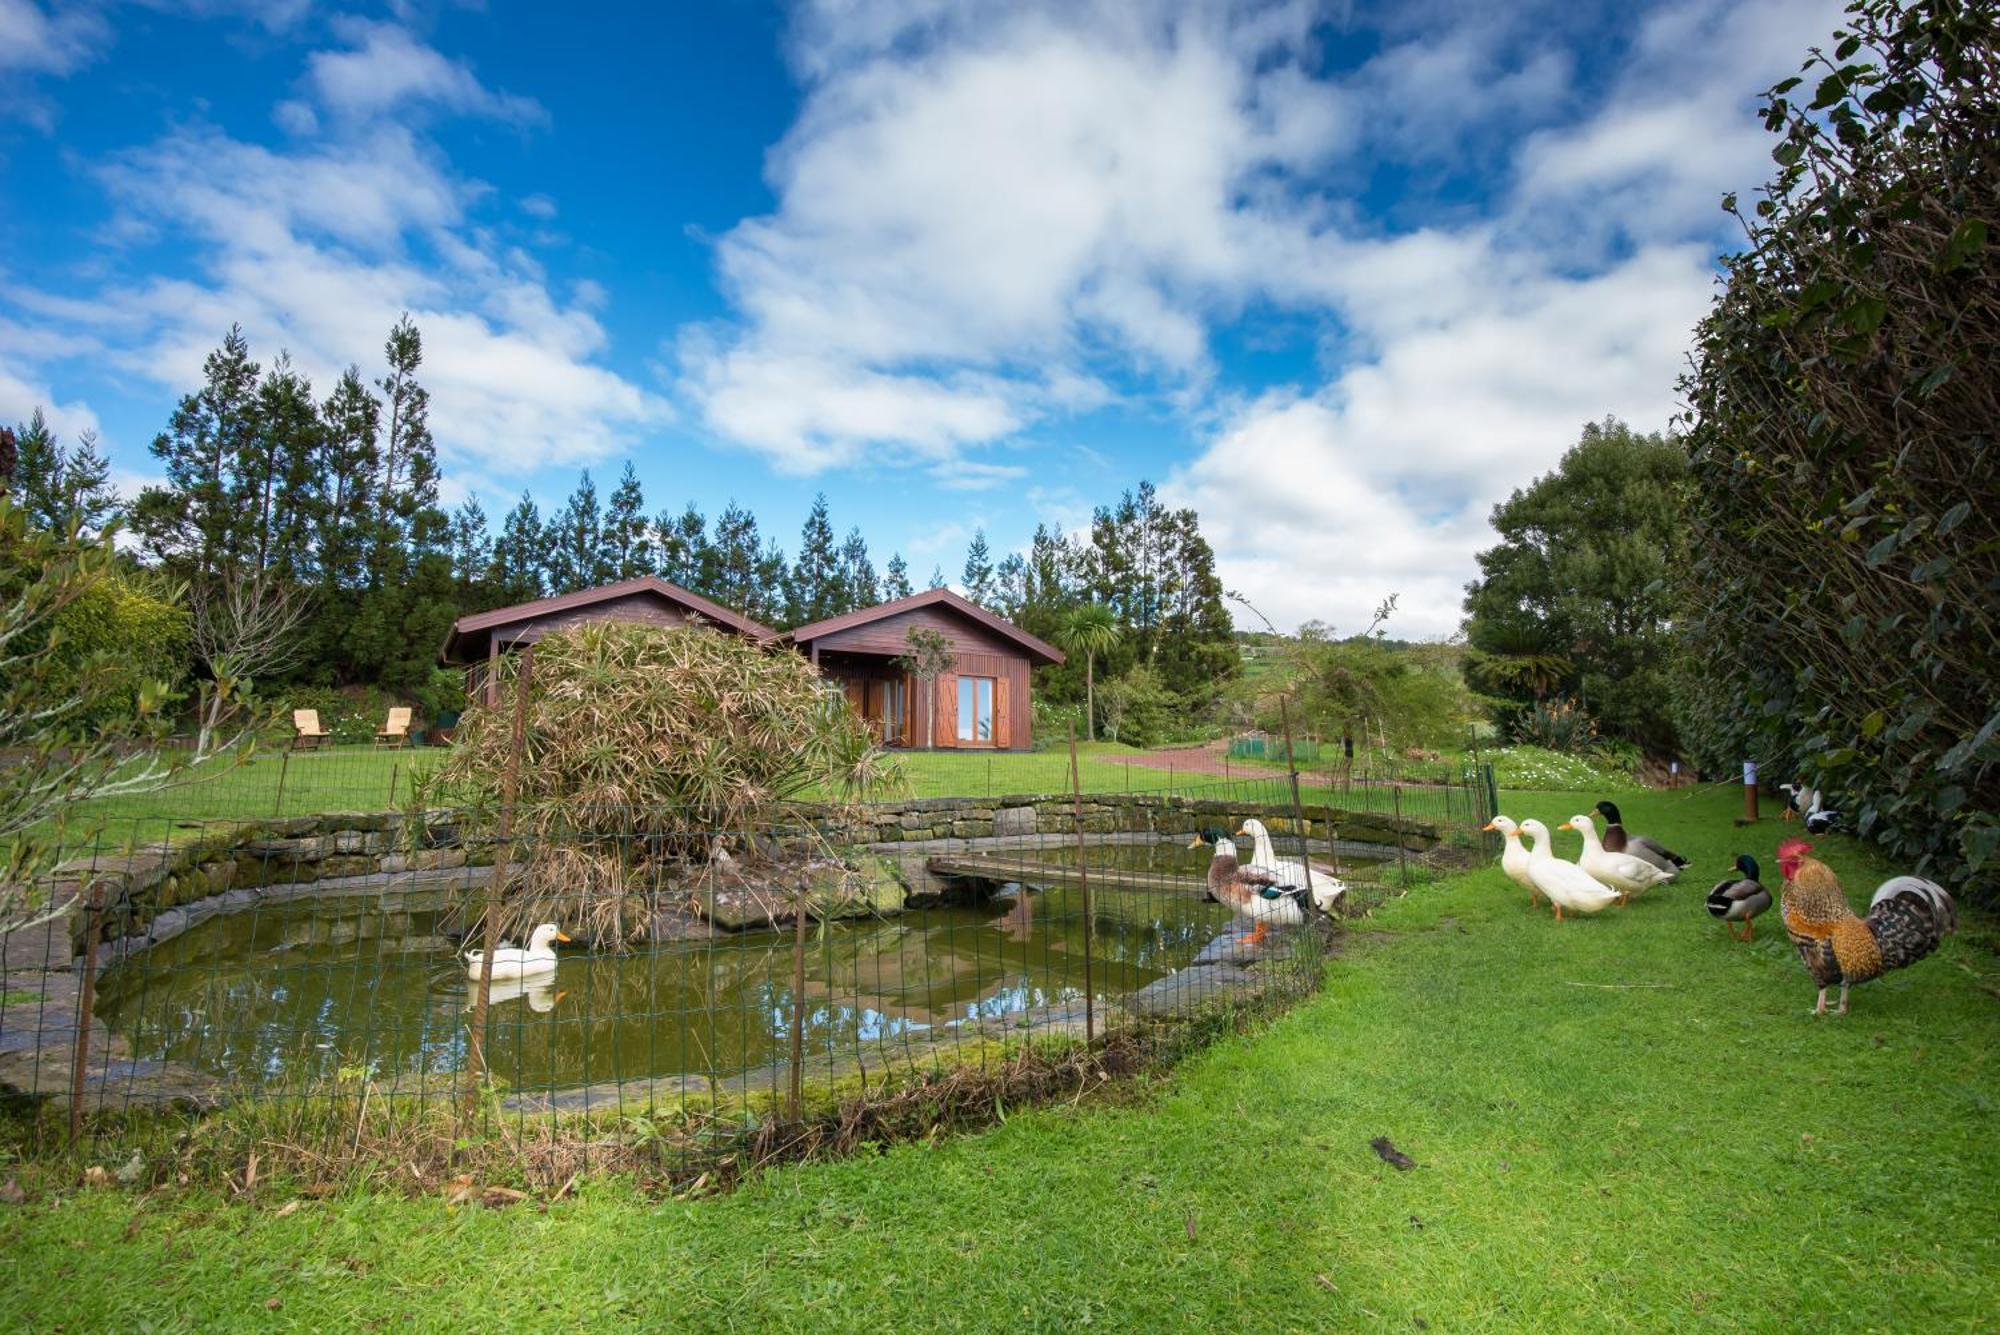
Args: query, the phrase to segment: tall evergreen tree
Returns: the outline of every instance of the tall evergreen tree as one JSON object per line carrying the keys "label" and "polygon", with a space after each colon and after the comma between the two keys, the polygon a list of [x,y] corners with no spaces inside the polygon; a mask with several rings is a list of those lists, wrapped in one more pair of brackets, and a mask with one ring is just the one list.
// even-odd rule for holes
{"label": "tall evergreen tree", "polygon": [[546,538],[538,507],[526,491],[505,519],[501,534],[494,546],[495,587],[494,595],[500,606],[530,601],[543,596],[547,590],[545,565]]}
{"label": "tall evergreen tree", "polygon": [[494,560],[494,543],[488,531],[487,517],[476,496],[469,496],[452,515],[449,533],[454,580],[464,598],[476,602],[487,602],[487,583]]}
{"label": "tall evergreen tree", "polygon": [[818,493],[802,529],[798,553],[790,572],[787,607],[788,623],[795,626],[821,620],[840,611],[840,562],[824,493]]}
{"label": "tall evergreen tree", "polygon": [[1018,618],[1026,602],[1027,576],[1027,562],[1019,552],[1013,552],[1002,559],[995,570],[993,585],[993,610],[1011,620]]}
{"label": "tall evergreen tree", "polygon": [[713,584],[705,593],[726,606],[748,615],[756,616],[751,607],[763,605],[767,592],[761,587],[763,547],[755,516],[732,499],[715,522],[713,539],[714,559]]}
{"label": "tall evergreen tree", "polygon": [[677,517],[664,510],[656,517],[654,528],[661,573],[671,582],[704,596],[715,597],[716,560],[708,537],[706,519],[692,500]]}
{"label": "tall evergreen tree", "polygon": [[356,671],[391,685],[410,685],[428,674],[436,640],[441,640],[453,617],[450,558],[446,549],[448,520],[437,505],[438,470],[428,420],[428,393],[417,378],[423,359],[422,336],[407,313],[398,320],[385,341],[386,374],[376,382],[382,397],[382,429],[366,590],[361,598],[353,638]]}
{"label": "tall evergreen tree", "polygon": [[293,368],[288,355],[281,352],[258,386],[254,427],[240,438],[230,488],[230,503],[237,509],[246,531],[238,558],[256,575],[271,571],[286,580],[298,579],[308,566],[320,494],[316,474],[321,458],[324,427],[313,400],[311,383]]}
{"label": "tall evergreen tree", "polygon": [[575,592],[609,582],[606,538],[595,483],[586,469],[564,508],[551,523],[548,532],[551,592],[559,594]]}
{"label": "tall evergreen tree", "polygon": [[873,605],[881,600],[879,581],[864,537],[858,526],[850,529],[840,548],[839,596],[835,614]]}
{"label": "tall evergreen tree", "polygon": [[610,579],[625,580],[653,573],[656,567],[645,512],[645,505],[641,485],[631,462],[627,460],[619,485],[610,497],[603,525],[606,573]]}
{"label": "tall evergreen tree", "polygon": [[911,596],[914,590],[910,582],[907,563],[900,552],[894,552],[886,568],[881,587],[881,598],[885,601],[892,601]]}
{"label": "tall evergreen tree", "polygon": [[947,583],[940,565],[935,565],[927,584],[927,589],[932,590],[947,587]]}
{"label": "tall evergreen tree", "polygon": [[965,596],[971,601],[983,606],[992,601],[994,568],[985,534],[982,528],[976,530],[968,550],[961,581]]}
{"label": "tall evergreen tree", "polygon": [[171,417],[168,429],[155,438],[150,450],[164,466],[166,486],[145,488],[136,504],[133,520],[145,550],[196,580],[213,579],[241,544],[242,522],[232,505],[228,481],[231,462],[244,454],[246,436],[255,429],[258,365],[250,359],[248,342],[240,327],[233,324],[222,344],[204,360],[204,388],[184,397]]}
{"label": "tall evergreen tree", "polygon": [[118,516],[120,505],[118,494],[109,481],[110,464],[99,450],[97,432],[85,428],[79,434],[76,449],[64,452],[62,486],[66,509],[79,523],[82,534],[96,538]]}

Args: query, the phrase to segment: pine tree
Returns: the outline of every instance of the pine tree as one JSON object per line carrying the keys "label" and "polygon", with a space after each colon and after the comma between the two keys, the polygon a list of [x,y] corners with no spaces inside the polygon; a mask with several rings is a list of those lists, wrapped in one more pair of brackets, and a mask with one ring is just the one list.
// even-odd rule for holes
{"label": "pine tree", "polygon": [[994,568],[985,534],[982,529],[977,529],[968,550],[962,576],[963,594],[971,601],[983,606],[992,600]]}
{"label": "pine tree", "polygon": [[271,571],[288,580],[298,578],[308,563],[316,511],[320,503],[317,469],[322,451],[323,424],[313,401],[311,383],[293,369],[288,355],[281,353],[258,386],[255,427],[241,438],[231,486],[231,504],[238,509],[247,530],[240,558],[254,574]]}
{"label": "pine tree", "polygon": [[469,496],[454,512],[450,525],[450,542],[454,579],[460,591],[469,601],[484,603],[488,576],[494,560],[494,544],[489,534],[487,518],[476,496]]}
{"label": "pine tree", "polygon": [[96,538],[119,516],[120,504],[118,494],[109,481],[110,462],[98,451],[98,437],[96,431],[85,429],[79,433],[77,447],[64,455],[63,488],[67,508],[77,521],[84,536]]}
{"label": "pine tree", "polygon": [[13,478],[13,497],[33,528],[60,533],[64,527],[63,460],[59,442],[47,423],[43,411],[38,407],[32,411],[28,422],[19,426],[16,432],[16,459]]}
{"label": "pine tree", "polygon": [[585,470],[564,508],[551,523],[548,535],[551,591],[556,594],[576,592],[608,582],[605,537],[596,488],[589,472]]}
{"label": "pine tree", "polygon": [[380,540],[385,543],[407,542],[413,554],[435,549],[444,541],[447,519],[436,506],[438,473],[432,436],[428,427],[428,391],[415,379],[423,359],[421,334],[406,312],[392,329],[384,346],[389,373],[378,381],[385,417],[379,492],[383,523]]}
{"label": "pine tree", "polygon": [[748,615],[756,615],[749,609],[762,601],[761,580],[762,545],[755,516],[732,499],[716,521],[713,540],[714,564],[711,587],[703,592],[723,605]]}
{"label": "pine tree", "polygon": [[840,600],[839,588],[840,566],[824,493],[819,493],[802,528],[798,554],[790,572],[786,613],[789,625],[796,626],[818,621],[836,614]]}
{"label": "pine tree", "polygon": [[664,510],[655,518],[654,529],[661,573],[667,580],[691,591],[712,597],[715,559],[708,539],[706,520],[693,501],[689,501],[679,517]]}
{"label": "pine tree", "polygon": [[645,513],[642,488],[632,464],[627,460],[619,485],[610,497],[603,526],[606,573],[609,579],[626,580],[653,573],[655,566]]}
{"label": "pine tree", "polygon": [[834,614],[872,606],[881,600],[879,583],[864,536],[858,527],[853,527],[841,545],[839,563],[839,596]]}
{"label": "pine tree", "polygon": [[354,588],[360,584],[368,543],[367,526],[374,507],[373,486],[379,465],[380,404],[367,389],[357,367],[349,367],[321,408],[320,457],[315,470],[319,479],[319,498],[314,514],[317,530],[315,544],[316,565],[323,593],[338,588]]}
{"label": "pine tree", "polygon": [[169,428],[154,439],[150,451],[163,463],[167,485],[143,490],[132,517],[145,550],[201,582],[217,576],[230,555],[241,548],[242,522],[230,504],[230,463],[243,455],[244,437],[254,429],[259,366],[249,358],[248,342],[240,327],[233,324],[222,344],[204,360],[205,387],[183,398],[170,419]]}
{"label": "pine tree", "polygon": [[375,383],[382,394],[382,429],[366,587],[361,597],[352,635],[354,672],[393,687],[413,685],[428,675],[435,649],[456,613],[452,598],[452,569],[446,546],[449,522],[437,505],[438,473],[428,419],[428,393],[416,377],[424,358],[420,333],[406,312],[391,330],[384,344],[387,373]]}
{"label": "pine tree", "polygon": [[1019,616],[1026,602],[1027,566],[1025,559],[1019,552],[1007,554],[996,568],[993,584],[993,610],[1011,620]]}
{"label": "pine tree", "polygon": [[947,582],[942,571],[941,565],[935,565],[927,584],[927,589],[934,590],[946,587]]}
{"label": "pine tree", "polygon": [[524,491],[517,505],[507,516],[499,539],[495,542],[493,559],[496,573],[494,595],[502,606],[531,601],[544,596],[547,586],[545,579],[545,534],[538,507],[530,495]]}
{"label": "pine tree", "polygon": [[880,591],[882,601],[892,601],[911,596],[914,591],[909,579],[907,563],[899,551],[892,555],[886,568]]}

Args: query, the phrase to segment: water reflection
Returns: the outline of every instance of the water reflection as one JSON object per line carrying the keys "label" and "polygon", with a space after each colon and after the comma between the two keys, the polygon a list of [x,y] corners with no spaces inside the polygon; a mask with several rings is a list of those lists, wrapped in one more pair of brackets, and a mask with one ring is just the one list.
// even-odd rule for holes
{"label": "water reflection", "polygon": [[[335,925],[295,908],[214,920],[107,975],[101,1013],[145,1057],[164,1057],[267,1085],[301,1083],[363,1068],[399,1088],[461,1069],[472,986],[430,916],[406,913]],[[616,957],[567,953],[554,976],[493,983],[490,1051],[496,1074],[515,1089],[557,1088],[685,1073],[725,1076],[787,1059],[794,994],[790,932],[741,935]],[[804,1006],[807,1051],[825,1055],[884,1040],[949,1038],[965,1025],[1083,997],[1083,924],[1075,892],[1037,893],[1029,916],[1001,900],[980,908],[945,908],[818,929],[808,940]],[[1092,981],[1100,998],[1127,993],[1188,963],[1225,922],[1224,911],[1182,892],[1100,894]]]}

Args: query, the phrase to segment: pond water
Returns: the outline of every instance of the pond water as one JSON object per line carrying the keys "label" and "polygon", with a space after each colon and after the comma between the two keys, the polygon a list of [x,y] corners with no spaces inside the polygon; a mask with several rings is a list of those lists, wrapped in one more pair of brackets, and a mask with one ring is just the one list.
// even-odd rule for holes
{"label": "pond water", "polygon": [[[462,1068],[472,989],[433,913],[398,913],[331,919],[294,907],[217,918],[130,961],[104,979],[99,1012],[142,1058],[172,1059],[241,1083],[284,1088],[372,1067],[378,1081],[401,1088]],[[554,975],[530,989],[497,981],[492,990],[494,1073],[515,1090],[554,1089],[678,1074],[726,1076],[788,1058],[794,975],[790,928],[656,947],[626,955],[594,955],[570,946]],[[807,1052],[822,1055],[897,1036],[943,1037],[966,1023],[1083,997],[1083,926],[1077,893],[1056,888],[1033,896],[1026,916],[1005,899],[815,928],[807,943]],[[1228,922],[1226,910],[1182,891],[1099,894],[1094,986],[1101,999],[1127,994],[1188,963]],[[1174,858],[1175,871],[1202,866]]]}

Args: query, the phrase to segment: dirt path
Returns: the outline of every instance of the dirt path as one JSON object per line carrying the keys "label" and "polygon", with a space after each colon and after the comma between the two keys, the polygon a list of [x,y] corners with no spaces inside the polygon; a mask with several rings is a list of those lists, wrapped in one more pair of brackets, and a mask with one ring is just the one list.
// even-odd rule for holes
{"label": "dirt path", "polygon": [[1173,748],[1148,751],[1132,756],[1101,756],[1096,759],[1109,763],[1188,773],[1204,774],[1228,777],[1236,775],[1261,776],[1265,773],[1256,767],[1241,765],[1232,766],[1228,763],[1226,743],[1218,742],[1199,747]]}

